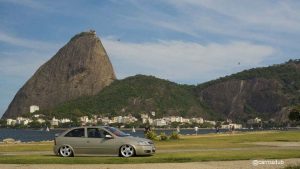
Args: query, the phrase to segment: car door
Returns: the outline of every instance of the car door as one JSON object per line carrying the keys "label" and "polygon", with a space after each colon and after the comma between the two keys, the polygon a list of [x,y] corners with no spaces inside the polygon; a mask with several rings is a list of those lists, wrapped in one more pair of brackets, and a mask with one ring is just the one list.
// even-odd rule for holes
{"label": "car door", "polygon": [[89,153],[92,154],[117,154],[118,152],[118,148],[116,144],[115,143],[115,138],[105,138],[106,135],[110,135],[109,133],[101,128],[93,127],[95,128],[90,127],[92,128],[87,128],[87,138],[86,142],[88,147],[89,147]]}
{"label": "car door", "polygon": [[85,140],[86,142],[85,133],[85,128],[78,128],[71,130],[71,131],[64,135],[64,144],[70,145],[74,150],[76,154],[84,154],[86,152],[86,148]]}

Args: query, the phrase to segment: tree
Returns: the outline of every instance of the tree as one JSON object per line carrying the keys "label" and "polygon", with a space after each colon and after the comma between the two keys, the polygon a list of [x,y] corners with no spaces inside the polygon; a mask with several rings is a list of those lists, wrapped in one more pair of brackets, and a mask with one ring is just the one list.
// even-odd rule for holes
{"label": "tree", "polygon": [[221,128],[222,124],[221,121],[217,121],[215,127],[216,128]]}
{"label": "tree", "polygon": [[293,109],[292,109],[289,114],[288,118],[290,119],[288,120],[295,121],[300,121],[300,114],[299,110]]}
{"label": "tree", "polygon": [[41,128],[43,127],[43,124],[42,124],[37,121],[33,121],[29,123],[28,122],[28,126],[31,128],[36,128],[34,129]]}
{"label": "tree", "polygon": [[3,119],[0,119],[0,127],[6,127],[7,125],[7,121]]}

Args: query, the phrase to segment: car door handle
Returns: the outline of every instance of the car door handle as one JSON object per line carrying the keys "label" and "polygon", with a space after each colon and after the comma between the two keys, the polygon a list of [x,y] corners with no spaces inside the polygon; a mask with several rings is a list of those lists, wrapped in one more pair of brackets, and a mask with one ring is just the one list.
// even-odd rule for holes
{"label": "car door handle", "polygon": [[90,141],[87,141],[87,143],[90,143]]}

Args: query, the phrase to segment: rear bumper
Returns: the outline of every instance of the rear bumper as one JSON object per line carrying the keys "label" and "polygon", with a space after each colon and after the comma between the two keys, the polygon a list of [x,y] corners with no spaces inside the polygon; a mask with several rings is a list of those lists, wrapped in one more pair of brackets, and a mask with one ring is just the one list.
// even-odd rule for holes
{"label": "rear bumper", "polygon": [[53,145],[53,151],[55,155],[59,155],[59,148],[56,144],[54,147]]}
{"label": "rear bumper", "polygon": [[136,155],[151,155],[155,153],[156,151],[156,149],[154,145],[140,146],[139,145],[135,147]]}

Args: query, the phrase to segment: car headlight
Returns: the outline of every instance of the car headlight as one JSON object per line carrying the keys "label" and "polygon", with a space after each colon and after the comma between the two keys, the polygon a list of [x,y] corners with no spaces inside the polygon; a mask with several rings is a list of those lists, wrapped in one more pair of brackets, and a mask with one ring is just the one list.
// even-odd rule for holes
{"label": "car headlight", "polygon": [[150,145],[148,141],[138,141],[138,145],[142,145],[142,146],[146,145]]}

